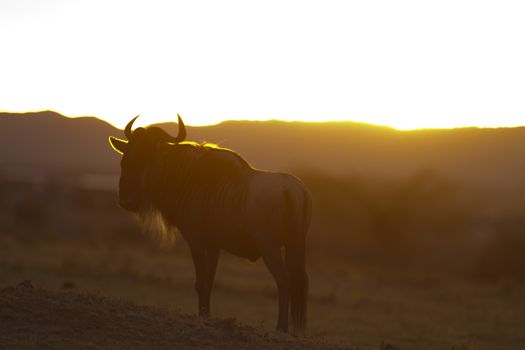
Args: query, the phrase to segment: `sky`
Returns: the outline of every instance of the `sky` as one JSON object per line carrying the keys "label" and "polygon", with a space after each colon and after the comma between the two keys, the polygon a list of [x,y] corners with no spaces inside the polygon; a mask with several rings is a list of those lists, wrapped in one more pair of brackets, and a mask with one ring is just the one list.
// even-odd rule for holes
{"label": "sky", "polygon": [[380,1],[376,0],[358,1],[272,1],[243,1],[77,0],[0,0],[0,110],[17,112],[49,109],[71,116],[94,115],[120,127],[137,114],[142,114],[136,125],[176,119],[179,112],[188,125],[214,124],[226,119],[271,119],[312,121],[350,120],[390,126],[401,129],[471,126],[525,126],[525,3],[518,1],[447,1]]}

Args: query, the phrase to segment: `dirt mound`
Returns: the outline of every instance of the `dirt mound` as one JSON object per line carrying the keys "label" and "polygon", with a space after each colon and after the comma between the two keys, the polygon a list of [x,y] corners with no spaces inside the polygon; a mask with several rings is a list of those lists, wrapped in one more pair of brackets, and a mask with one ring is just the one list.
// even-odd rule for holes
{"label": "dirt mound", "polygon": [[301,338],[270,332],[266,332],[238,324],[234,319],[214,319],[203,322],[192,316],[169,312],[118,300],[113,300],[86,292],[60,291],[52,291],[33,287],[31,281],[26,281],[15,287],[7,287],[0,291],[0,349],[251,349],[350,349],[342,344],[330,344],[307,338]]}

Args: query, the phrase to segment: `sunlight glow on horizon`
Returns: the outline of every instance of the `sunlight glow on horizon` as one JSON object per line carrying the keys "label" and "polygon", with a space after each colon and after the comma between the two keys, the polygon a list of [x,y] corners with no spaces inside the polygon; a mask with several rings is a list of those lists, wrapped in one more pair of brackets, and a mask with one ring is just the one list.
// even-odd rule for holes
{"label": "sunlight glow on horizon", "polygon": [[178,112],[188,125],[210,125],[226,120],[351,121],[390,126],[398,129],[523,126],[525,121],[525,47],[521,44],[525,26],[521,15],[524,8],[519,1],[478,2],[472,1],[446,1],[428,4],[416,1],[320,2],[270,1],[258,4],[239,1],[125,1],[5,0],[0,5],[0,33],[4,54],[0,59],[0,110],[20,112],[31,110],[54,110],[68,116],[95,116],[121,128],[135,115],[141,114],[138,125],[175,121]]}

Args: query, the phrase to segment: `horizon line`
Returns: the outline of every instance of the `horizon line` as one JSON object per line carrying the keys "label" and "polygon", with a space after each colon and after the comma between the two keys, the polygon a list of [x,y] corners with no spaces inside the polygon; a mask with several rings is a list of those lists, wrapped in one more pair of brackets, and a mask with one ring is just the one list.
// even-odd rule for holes
{"label": "horizon line", "polygon": [[[465,125],[445,127],[427,127],[405,128],[401,128],[390,125],[347,119],[342,120],[340,119],[315,120],[309,121],[297,119],[288,120],[276,118],[261,119],[237,118],[232,119],[225,119],[215,123],[210,123],[194,125],[184,122],[188,127],[196,128],[214,126],[229,122],[273,122],[292,123],[315,124],[331,124],[344,123],[364,125],[373,127],[384,128],[402,132],[445,130],[468,129],[505,129],[524,128],[525,124],[519,125],[502,125],[498,126],[476,125]],[[117,124],[96,115],[68,115],[59,111],[50,109],[18,111],[0,109],[0,113],[11,114],[20,114],[54,113],[66,118],[74,119],[77,118],[94,118],[106,123],[120,130],[125,129]],[[147,126],[162,124],[177,124],[175,116],[173,121],[159,121],[146,125]]]}

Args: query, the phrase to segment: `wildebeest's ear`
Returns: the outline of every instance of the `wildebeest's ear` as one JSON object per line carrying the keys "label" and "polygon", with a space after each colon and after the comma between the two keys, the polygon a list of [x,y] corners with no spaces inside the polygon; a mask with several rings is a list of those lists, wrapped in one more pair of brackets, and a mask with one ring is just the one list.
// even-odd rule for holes
{"label": "wildebeest's ear", "polygon": [[125,150],[127,145],[127,141],[125,140],[124,140],[110,136],[109,139],[109,141],[113,149],[120,154],[123,154]]}

